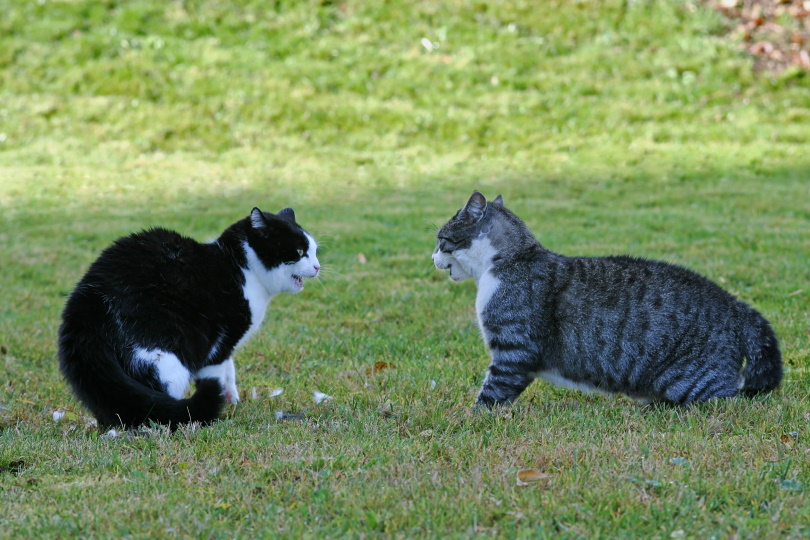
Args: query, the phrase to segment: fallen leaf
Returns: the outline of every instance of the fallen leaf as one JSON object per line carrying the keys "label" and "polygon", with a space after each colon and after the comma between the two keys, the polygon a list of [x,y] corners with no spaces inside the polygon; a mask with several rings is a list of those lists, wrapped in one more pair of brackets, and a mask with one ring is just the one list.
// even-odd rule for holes
{"label": "fallen leaf", "polygon": [[378,361],[372,367],[367,370],[367,374],[370,375],[376,373],[385,369],[395,369],[395,365],[386,362]]}
{"label": "fallen leaf", "polygon": [[270,394],[271,397],[275,397],[280,395],[283,393],[283,389],[281,388],[276,388],[271,391]]}
{"label": "fallen leaf", "polygon": [[517,478],[516,482],[518,486],[525,486],[531,483],[538,482],[548,479],[549,475],[540,471],[536,469],[522,469],[517,474]]}
{"label": "fallen leaf", "polygon": [[359,253],[358,256],[358,262],[361,264],[365,264],[367,263],[367,259],[366,257],[363,253]]}
{"label": "fallen leaf", "polygon": [[758,54],[767,55],[772,53],[775,48],[773,44],[769,42],[757,42],[750,47],[749,50],[752,54]]}
{"label": "fallen leaf", "polygon": [[61,410],[57,410],[52,413],[53,421],[58,422],[63,419],[65,415],[65,411]]}

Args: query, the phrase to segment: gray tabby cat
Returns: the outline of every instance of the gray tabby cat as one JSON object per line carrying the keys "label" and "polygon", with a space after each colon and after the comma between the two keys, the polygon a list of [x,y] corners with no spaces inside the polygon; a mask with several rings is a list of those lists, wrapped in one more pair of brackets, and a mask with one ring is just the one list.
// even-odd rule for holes
{"label": "gray tabby cat", "polygon": [[782,361],[777,339],[767,320],[761,314],[699,274],[672,264],[624,256],[598,257],[567,257],[545,249],[517,216],[504,207],[501,196],[488,203],[482,193],[474,192],[466,205],[439,230],[433,260],[436,267],[448,271],[454,282],[473,277],[478,287],[475,312],[492,360],[475,405],[510,404],[537,377],[567,388],[606,393],[622,393],[643,403],[662,402],[682,405],[737,395],[740,391],[751,394],[776,388],[782,379]]}

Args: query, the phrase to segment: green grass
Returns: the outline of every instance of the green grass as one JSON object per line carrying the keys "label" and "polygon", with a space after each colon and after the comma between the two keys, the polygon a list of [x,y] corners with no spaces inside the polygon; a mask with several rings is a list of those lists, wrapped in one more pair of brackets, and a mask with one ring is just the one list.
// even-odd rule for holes
{"label": "green grass", "polygon": [[[810,376],[810,79],[802,72],[755,75],[718,15],[692,2],[463,1],[427,2],[66,2],[0,0],[0,495],[0,536],[307,537],[805,537],[810,534]],[[753,399],[733,399],[682,410],[641,407],[629,400],[579,394],[536,382],[512,408],[485,415],[469,411],[488,361],[474,318],[474,283],[452,284],[430,263],[435,231],[475,190],[503,197],[548,248],[570,255],[630,254],[671,260],[706,274],[761,310],[777,329],[788,370],[781,391]],[[118,236],[158,224],[207,241],[256,205],[271,211],[292,205],[301,224],[320,238],[324,277],[296,296],[279,296],[271,305],[264,329],[235,356],[243,402],[212,427],[103,438],[58,374],[55,347],[60,311],[72,287],[99,252]],[[526,467],[544,471],[548,479],[519,487],[515,475]],[[276,411],[304,414],[301,421],[276,422]],[[318,405],[311,398],[315,389],[335,398]],[[51,418],[57,408],[69,413],[59,424]],[[375,373],[376,361],[395,366]]]}

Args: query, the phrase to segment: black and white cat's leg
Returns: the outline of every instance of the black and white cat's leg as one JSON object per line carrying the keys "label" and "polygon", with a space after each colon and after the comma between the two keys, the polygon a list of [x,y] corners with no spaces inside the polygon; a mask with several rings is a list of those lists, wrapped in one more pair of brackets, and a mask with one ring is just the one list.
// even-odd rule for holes
{"label": "black and white cat's leg", "polygon": [[219,364],[207,366],[197,371],[196,378],[213,378],[218,379],[222,387],[226,402],[235,405],[239,402],[239,396],[238,389],[236,385],[235,366],[231,356]]}
{"label": "black and white cat's leg", "polygon": [[493,350],[493,360],[489,367],[475,404],[476,409],[482,406],[489,408],[495,405],[506,405],[512,403],[529,385],[537,375],[531,370],[529,361],[523,361],[522,355],[508,354],[501,354]]}

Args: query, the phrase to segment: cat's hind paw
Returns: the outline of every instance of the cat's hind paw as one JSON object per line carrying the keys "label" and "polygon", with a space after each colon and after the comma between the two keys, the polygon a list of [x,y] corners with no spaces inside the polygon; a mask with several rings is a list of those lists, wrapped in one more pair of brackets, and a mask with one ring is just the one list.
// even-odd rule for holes
{"label": "cat's hind paw", "polygon": [[237,405],[240,400],[238,391],[235,387],[233,388],[226,388],[224,392],[225,401],[229,404],[233,405]]}

